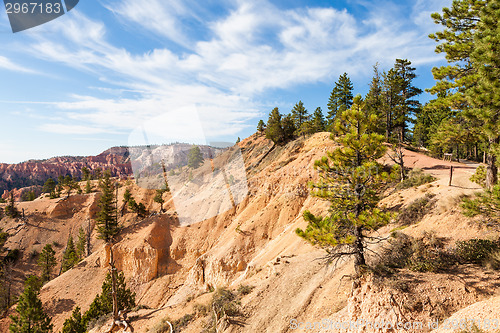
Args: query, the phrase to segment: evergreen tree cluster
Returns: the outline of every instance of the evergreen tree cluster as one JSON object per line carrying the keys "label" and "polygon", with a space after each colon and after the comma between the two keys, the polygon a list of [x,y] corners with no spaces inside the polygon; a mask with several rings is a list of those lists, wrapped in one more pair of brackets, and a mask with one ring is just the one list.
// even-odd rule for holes
{"label": "evergreen tree cluster", "polygon": [[[375,64],[374,72],[369,91],[365,98],[365,111],[377,115],[376,132],[384,135],[387,141],[395,140],[399,142],[409,141],[413,138],[411,129],[421,111],[421,104],[414,98],[423,92],[422,90],[414,86],[415,73],[416,69],[411,66],[411,62],[405,59],[396,59],[394,66],[389,71],[381,73]],[[320,106],[310,115],[301,100],[296,103],[289,114],[281,114],[277,107],[270,112],[267,124],[261,119],[257,126],[258,133],[265,134],[267,138],[280,145],[284,144],[298,136],[303,136],[325,131],[333,131],[335,122],[339,119],[343,113],[351,108],[353,104],[353,85],[347,73],[343,73],[335,83],[327,104],[328,109],[326,119]]]}
{"label": "evergreen tree cluster", "polygon": [[[92,321],[109,314],[113,312],[113,303],[111,291],[112,287],[112,281],[111,274],[108,273],[102,285],[102,292],[95,297],[88,310],[83,315],[79,306],[74,309],[71,317],[65,320],[62,332],[65,333],[83,333],[87,331],[88,324]],[[136,306],[135,299],[135,294],[126,286],[125,279],[123,272],[117,273],[117,299],[119,309],[130,310]]]}
{"label": "evergreen tree cluster", "polygon": [[449,8],[443,8],[442,13],[431,14],[434,22],[444,29],[428,36],[438,43],[436,52],[445,54],[448,64],[433,68],[432,72],[436,81],[435,86],[427,90],[436,97],[426,104],[415,126],[416,138],[421,145],[428,146],[435,154],[452,153],[455,158],[466,158],[478,161],[482,160],[487,164],[486,187],[490,189],[497,184],[497,158],[499,154],[500,132],[500,50],[498,46],[500,42],[500,0],[454,0]]}

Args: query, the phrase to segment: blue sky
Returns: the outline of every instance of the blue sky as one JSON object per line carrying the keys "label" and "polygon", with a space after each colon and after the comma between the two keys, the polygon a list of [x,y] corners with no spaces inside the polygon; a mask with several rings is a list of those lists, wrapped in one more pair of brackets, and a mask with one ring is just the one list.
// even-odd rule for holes
{"label": "blue sky", "polygon": [[[5,11],[0,11],[0,116],[1,122],[0,162],[12,163],[61,155],[95,155],[110,147],[129,144],[129,135],[144,123],[152,123],[172,134],[168,137],[173,140],[178,133],[199,130],[199,126],[184,128],[192,114],[181,110],[196,110],[208,141],[234,141],[252,134],[259,119],[267,119],[268,112],[276,106],[286,113],[301,99],[311,113],[318,105],[325,111],[330,92],[339,75],[346,71],[354,84],[355,93],[366,94],[372,73],[372,66],[378,61],[382,70],[389,69],[397,58],[408,58],[417,69],[416,85],[423,89],[433,86],[431,68],[444,62],[442,56],[434,53],[435,43],[426,36],[440,28],[431,21],[430,14],[450,4],[452,0],[381,1],[353,0],[342,1],[264,0],[203,1],[182,0],[82,0],[77,7],[62,17],[38,27],[15,34],[11,32]],[[420,99],[424,102],[430,98],[425,93]],[[185,139],[183,135],[178,135],[179,142]]]}

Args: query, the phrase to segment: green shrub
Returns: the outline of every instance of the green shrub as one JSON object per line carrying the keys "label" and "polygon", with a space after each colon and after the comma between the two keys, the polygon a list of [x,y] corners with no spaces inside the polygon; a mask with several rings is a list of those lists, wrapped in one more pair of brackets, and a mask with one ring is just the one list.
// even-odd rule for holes
{"label": "green shrub", "polygon": [[398,216],[398,222],[404,225],[410,225],[420,221],[430,210],[432,210],[437,200],[434,198],[436,194],[427,194],[423,197],[413,201],[405,208],[402,211]]}
{"label": "green shrub", "polygon": [[396,269],[407,268],[414,271],[423,272],[434,272],[444,270],[457,262],[457,260],[453,252],[445,250],[443,240],[435,236],[435,234],[425,232],[422,237],[416,238],[411,237],[402,233],[396,233],[393,239],[389,241],[389,247],[384,250],[374,264],[373,271],[379,275],[390,275],[395,273]]}
{"label": "green shrub", "polygon": [[465,241],[457,241],[455,251],[458,258],[460,262],[465,263],[484,264],[490,257],[493,252],[499,249],[498,243],[490,240],[482,239],[470,239]]}
{"label": "green shrub", "polygon": [[373,269],[377,275],[389,275],[395,273],[395,269],[403,268],[407,265],[408,260],[412,253],[411,248],[412,238],[401,232],[397,232],[393,234],[393,238],[389,240],[389,246],[383,249],[380,256],[376,257],[373,267]]}
{"label": "green shrub", "polygon": [[245,285],[239,285],[238,290],[237,288],[237,293],[240,295],[246,295],[251,293],[254,288],[253,286]]}
{"label": "green shrub", "polygon": [[484,188],[485,186],[486,188],[486,170],[485,166],[481,165],[477,167],[475,173],[469,178],[470,180],[471,181],[479,185]]}
{"label": "green shrub", "polygon": [[413,187],[417,187],[423,184],[432,182],[436,180],[436,178],[429,174],[425,173],[420,169],[416,168],[417,169],[412,169],[408,174],[407,178],[399,183],[396,188],[399,189],[405,189]]}

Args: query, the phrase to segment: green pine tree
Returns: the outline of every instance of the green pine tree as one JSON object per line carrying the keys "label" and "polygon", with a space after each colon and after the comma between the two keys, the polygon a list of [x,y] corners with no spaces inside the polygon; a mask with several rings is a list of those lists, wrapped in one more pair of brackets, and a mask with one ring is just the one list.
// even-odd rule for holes
{"label": "green pine tree", "polygon": [[366,109],[368,113],[377,115],[379,122],[377,126],[377,133],[381,134],[385,134],[386,120],[384,112],[384,103],[383,84],[383,80],[382,75],[379,70],[378,64],[373,65],[373,76],[370,85],[369,91],[366,96],[365,101]]}
{"label": "green pine tree", "polygon": [[87,240],[87,236],[83,228],[81,226],[79,229],[78,235],[78,239],[76,245],[76,254],[78,259],[80,260],[84,258],[85,256],[85,249]]}
{"label": "green pine tree", "polygon": [[98,237],[107,243],[111,243],[114,237],[118,234],[119,230],[116,208],[116,204],[114,192],[115,187],[109,171],[105,171],[104,178],[99,181],[99,187],[101,191],[101,196],[98,203],[99,211],[96,220]]}
{"label": "green pine tree", "polygon": [[64,252],[61,267],[63,273],[67,271],[76,265],[79,261],[74,244],[73,237],[69,235],[66,248]]}
{"label": "green pine tree", "polygon": [[54,191],[55,191],[56,186],[56,182],[52,178],[48,178],[50,179],[47,179],[43,186],[42,192],[45,193],[51,193]]}
{"label": "green pine tree", "polygon": [[[112,313],[113,309],[112,286],[112,276],[108,273],[102,285],[102,292],[96,296],[94,300],[91,304],[88,311],[83,316],[83,320],[85,324],[89,323],[92,319],[96,319],[104,315]],[[135,293],[131,292],[129,288],[127,288],[123,272],[119,272],[116,276],[116,283],[117,303],[119,309],[131,309],[135,307]]]}
{"label": "green pine tree", "polygon": [[337,118],[345,111],[351,107],[353,100],[353,86],[351,81],[347,74],[348,73],[343,73],[335,84],[335,86],[332,91],[327,105],[329,111],[327,116],[328,124],[331,128],[332,127]]}
{"label": "green pine tree", "polygon": [[63,325],[62,333],[83,333],[87,332],[87,325],[84,320],[82,316],[81,311],[79,307],[76,307],[73,311],[71,317],[65,320],[64,324]]}
{"label": "green pine tree", "polygon": [[189,150],[188,155],[188,167],[195,169],[199,167],[203,162],[203,156],[201,152],[201,150],[198,146],[194,146]]}
{"label": "green pine tree", "polygon": [[304,219],[309,223],[305,230],[297,229],[297,234],[313,244],[322,247],[327,251],[329,260],[336,261],[345,256],[354,256],[356,273],[360,274],[366,264],[365,253],[368,233],[377,229],[389,223],[392,214],[381,212],[376,206],[379,201],[379,196],[383,188],[387,184],[389,176],[376,161],[386,153],[386,148],[383,144],[384,137],[376,132],[377,116],[366,112],[364,103],[359,95],[354,98],[352,107],[342,113],[335,123],[332,139],[339,135],[337,141],[342,145],[314,163],[320,174],[320,179],[318,183],[311,184],[313,191],[313,195],[329,201],[330,207],[328,215],[324,216],[315,216],[309,211],[304,211]]}
{"label": "green pine tree", "polygon": [[326,122],[321,107],[317,107],[312,116],[311,123],[313,130],[314,133],[327,131],[326,130]]}
{"label": "green pine tree", "polygon": [[394,111],[393,123],[394,127],[398,129],[399,142],[404,142],[407,137],[406,133],[410,123],[419,112],[421,108],[420,102],[414,98],[422,93],[422,90],[414,86],[413,82],[416,77],[415,68],[411,66],[411,62],[406,59],[396,59],[394,68],[399,78],[400,88],[399,92],[400,98],[400,103]]}
{"label": "green pine tree", "polygon": [[92,187],[90,179],[86,181],[85,192],[86,194],[90,194],[92,191]]}
{"label": "green pine tree", "polygon": [[309,117],[307,109],[306,110],[302,101],[298,101],[300,102],[296,103],[291,111],[291,118],[293,121],[294,125],[296,129],[300,129],[303,123],[307,121]]}
{"label": "green pine tree", "polygon": [[259,120],[257,127],[257,130],[259,134],[263,134],[265,132],[266,126],[263,120],[261,120],[263,119]]}
{"label": "green pine tree", "polygon": [[155,202],[160,204],[160,213],[164,212],[163,211],[163,205],[165,201],[163,198],[163,194],[167,191],[163,189],[158,189],[157,191],[156,189],[156,194],[154,198],[153,199]]}
{"label": "green pine tree", "polygon": [[5,214],[10,217],[12,218],[16,218],[19,214],[19,212],[15,204],[14,194],[13,191],[10,191],[8,204],[5,208]]}
{"label": "green pine tree", "polygon": [[280,113],[277,107],[270,112],[265,132],[266,134],[266,138],[271,140],[276,144],[281,144],[285,143],[285,138],[282,125],[282,116]]}
{"label": "green pine tree", "polygon": [[482,126],[481,127],[488,140],[489,145],[488,150],[486,184],[487,188],[491,190],[498,182],[497,168],[497,159],[500,154],[500,37],[500,0],[489,0],[481,9],[479,13],[479,19],[474,36],[474,49],[470,56],[472,65],[477,74],[475,84],[467,90],[467,96],[469,104],[473,107],[472,112],[474,118],[478,119]]}
{"label": "green pine tree", "polygon": [[294,139],[297,128],[296,128],[293,120],[291,114],[289,114],[282,118],[283,139],[283,143],[286,143]]}
{"label": "green pine tree", "polygon": [[51,280],[51,275],[53,268],[57,265],[57,261],[55,257],[55,252],[50,244],[46,244],[42,250],[39,256],[37,264],[42,270],[42,274],[41,276],[42,282],[47,282]]}
{"label": "green pine tree", "polygon": [[16,309],[17,315],[11,316],[12,322],[9,327],[10,332],[15,333],[47,333],[52,331],[53,325],[49,316],[44,312],[42,303],[38,296],[40,290],[41,284],[35,281],[35,278],[28,278],[25,284],[24,292],[19,297],[18,303]]}

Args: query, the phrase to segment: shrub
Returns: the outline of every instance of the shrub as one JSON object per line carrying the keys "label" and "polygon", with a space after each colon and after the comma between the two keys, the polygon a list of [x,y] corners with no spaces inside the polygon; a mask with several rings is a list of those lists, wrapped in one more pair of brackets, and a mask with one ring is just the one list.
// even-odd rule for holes
{"label": "shrub", "polygon": [[453,253],[444,249],[444,244],[443,240],[438,238],[432,233],[424,233],[422,237],[418,238],[413,238],[402,233],[395,233],[394,239],[390,240],[389,247],[384,250],[379,258],[375,261],[373,271],[379,275],[390,275],[395,273],[396,269],[407,268],[414,271],[423,272],[434,272],[443,270],[456,263],[456,258]]}
{"label": "shrub", "polygon": [[436,194],[427,194],[423,197],[413,201],[399,214],[398,219],[399,222],[404,225],[410,225],[420,221],[434,206],[437,200],[434,198]]}
{"label": "shrub", "polygon": [[163,319],[151,329],[147,332],[150,333],[169,333],[171,332],[169,322],[171,323],[171,321],[169,318],[165,318]]}
{"label": "shrub", "polygon": [[251,293],[254,288],[253,286],[245,285],[239,285],[238,290],[237,288],[237,293],[240,295],[246,295]]}
{"label": "shrub", "polygon": [[405,189],[413,187],[417,187],[423,184],[432,182],[436,180],[436,178],[429,174],[425,173],[420,169],[416,168],[417,169],[412,169],[408,174],[407,178],[399,183],[396,188],[399,189]]}
{"label": "shrub", "polygon": [[392,238],[389,242],[389,248],[384,248],[382,252],[375,262],[375,271],[382,275],[395,273],[394,269],[401,268],[405,267],[412,252],[411,250],[412,238],[403,233],[394,233]]}
{"label": "shrub", "polygon": [[498,243],[490,240],[482,239],[470,239],[465,241],[457,241],[455,251],[459,260],[464,263],[484,264],[494,251],[498,250]]}
{"label": "shrub", "polygon": [[471,181],[479,185],[484,188],[485,186],[486,188],[486,170],[485,166],[481,165],[477,167],[475,173],[469,178],[470,180]]}
{"label": "shrub", "polygon": [[485,266],[490,269],[499,270],[500,270],[500,250],[495,250],[497,251],[492,252],[489,256],[485,262]]}
{"label": "shrub", "polygon": [[9,250],[7,255],[3,258],[3,262],[5,263],[9,262],[14,263],[18,261],[21,255],[21,251],[18,249],[12,249],[14,250]]}

